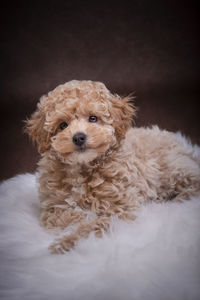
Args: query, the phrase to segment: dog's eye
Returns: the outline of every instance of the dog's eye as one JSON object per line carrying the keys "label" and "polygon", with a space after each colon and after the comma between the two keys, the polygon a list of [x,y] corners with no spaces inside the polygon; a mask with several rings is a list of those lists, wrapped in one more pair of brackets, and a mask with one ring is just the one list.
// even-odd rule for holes
{"label": "dog's eye", "polygon": [[95,116],[90,116],[89,118],[89,122],[93,122],[94,123],[98,121],[98,118]]}
{"label": "dog's eye", "polygon": [[65,122],[60,123],[60,126],[59,126],[61,130],[63,130],[68,127],[68,124]]}

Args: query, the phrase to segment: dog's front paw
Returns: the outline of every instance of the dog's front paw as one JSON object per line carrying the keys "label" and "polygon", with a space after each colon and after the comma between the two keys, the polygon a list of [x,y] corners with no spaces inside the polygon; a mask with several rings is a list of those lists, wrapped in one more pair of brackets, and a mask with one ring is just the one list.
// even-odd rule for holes
{"label": "dog's front paw", "polygon": [[74,247],[76,238],[73,236],[66,236],[58,239],[53,243],[49,246],[49,249],[52,254],[63,254],[68,251],[69,251]]}
{"label": "dog's front paw", "polygon": [[53,254],[63,254],[68,251],[70,250],[62,247],[64,246],[60,243],[58,242],[54,242],[56,243],[51,244],[49,247],[50,252]]}

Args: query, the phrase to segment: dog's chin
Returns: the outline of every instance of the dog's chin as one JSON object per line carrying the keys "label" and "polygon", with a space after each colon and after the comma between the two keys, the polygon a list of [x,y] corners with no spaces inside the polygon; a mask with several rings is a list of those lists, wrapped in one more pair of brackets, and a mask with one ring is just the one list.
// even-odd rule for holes
{"label": "dog's chin", "polygon": [[78,149],[71,153],[65,156],[61,155],[59,155],[59,159],[64,163],[72,165],[83,164],[87,164],[93,161],[103,154],[104,153],[99,153],[96,149],[88,148],[84,149]]}

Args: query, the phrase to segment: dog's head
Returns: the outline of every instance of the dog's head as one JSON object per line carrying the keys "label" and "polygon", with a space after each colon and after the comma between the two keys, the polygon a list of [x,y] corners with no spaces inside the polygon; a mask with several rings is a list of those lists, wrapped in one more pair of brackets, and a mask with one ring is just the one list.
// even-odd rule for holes
{"label": "dog's head", "polygon": [[117,95],[111,94],[105,86],[105,85],[99,82],[85,81],[78,81],[74,80],[59,86],[47,95],[41,98],[36,111],[27,122],[26,127],[28,132],[32,138],[38,145],[38,149],[41,154],[51,151],[52,155],[55,155],[63,161],[73,164],[78,163],[87,163],[92,161],[103,154],[109,149],[116,146],[124,138],[127,131],[131,126],[133,117],[135,113],[134,107],[131,103],[129,97],[121,98]]}

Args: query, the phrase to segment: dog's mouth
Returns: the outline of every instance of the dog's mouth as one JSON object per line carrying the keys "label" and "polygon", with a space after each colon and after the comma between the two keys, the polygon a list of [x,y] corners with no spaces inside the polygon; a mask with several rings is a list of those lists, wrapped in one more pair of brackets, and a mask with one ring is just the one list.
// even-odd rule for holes
{"label": "dog's mouth", "polygon": [[99,143],[98,147],[93,147],[88,145],[84,145],[77,147],[76,146],[75,152],[78,153],[84,153],[88,151],[89,150],[96,150],[106,145],[105,144],[104,142],[100,144]]}
{"label": "dog's mouth", "polygon": [[85,146],[79,146],[81,147],[77,147],[75,151],[79,153],[83,153],[87,151],[89,148]]}

